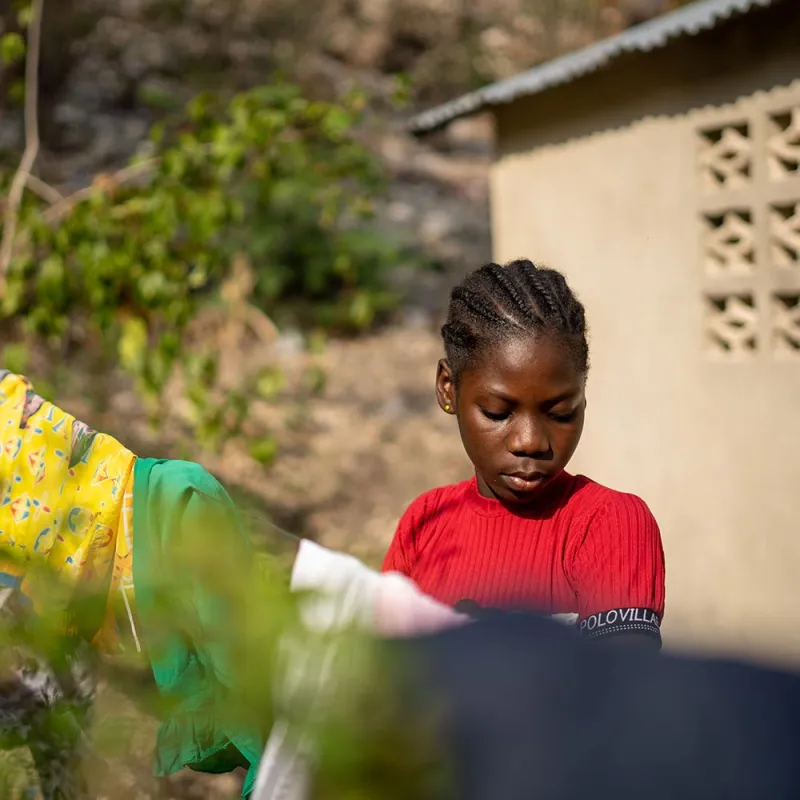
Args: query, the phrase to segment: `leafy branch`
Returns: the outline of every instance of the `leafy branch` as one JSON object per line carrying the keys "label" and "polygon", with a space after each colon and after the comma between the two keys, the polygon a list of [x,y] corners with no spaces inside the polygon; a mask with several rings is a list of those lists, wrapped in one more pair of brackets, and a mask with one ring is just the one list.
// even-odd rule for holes
{"label": "leafy branch", "polygon": [[28,41],[25,72],[25,148],[20,162],[11,184],[5,209],[2,239],[0,243],[0,299],[6,294],[6,277],[12,259],[20,206],[25,189],[29,181],[33,167],[39,151],[38,104],[39,67],[41,43],[41,31],[44,0],[33,0],[30,21],[28,28]]}
{"label": "leafy branch", "polygon": [[[249,401],[266,383],[258,371],[243,354],[273,340],[281,323],[349,331],[363,329],[394,302],[382,279],[397,258],[396,248],[371,228],[375,198],[386,185],[377,160],[355,137],[365,100],[354,93],[336,103],[310,102],[294,84],[279,81],[238,94],[226,103],[211,94],[197,96],[180,116],[153,127],[146,157],[137,157],[117,172],[97,175],[91,184],[63,197],[35,179],[15,215],[16,228],[0,310],[29,336],[55,344],[64,360],[72,340],[81,345],[102,342],[111,368],[118,364],[133,377],[143,397],[156,410],[176,374],[181,377],[198,437],[210,444],[241,432]],[[220,363],[229,368],[234,361],[240,364],[238,385],[228,385],[220,376]]]}

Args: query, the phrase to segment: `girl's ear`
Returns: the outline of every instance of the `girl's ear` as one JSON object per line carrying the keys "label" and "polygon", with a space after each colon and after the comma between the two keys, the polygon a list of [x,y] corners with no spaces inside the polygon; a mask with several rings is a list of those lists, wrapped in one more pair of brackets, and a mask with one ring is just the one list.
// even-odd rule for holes
{"label": "girl's ear", "polygon": [[451,369],[446,359],[441,359],[438,363],[437,367],[436,384],[436,393],[437,401],[441,409],[447,413],[452,414],[456,414],[456,390],[454,377]]}

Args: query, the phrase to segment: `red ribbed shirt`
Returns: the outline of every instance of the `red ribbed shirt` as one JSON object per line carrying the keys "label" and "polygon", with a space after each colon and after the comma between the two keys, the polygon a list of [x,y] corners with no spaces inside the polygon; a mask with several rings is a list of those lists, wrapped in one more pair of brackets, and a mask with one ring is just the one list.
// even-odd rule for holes
{"label": "red ribbed shirt", "polygon": [[480,496],[475,478],[458,484],[437,488],[418,497],[403,515],[384,562],[382,571],[398,571],[414,580],[423,592],[451,606],[468,599],[481,606],[535,611],[547,614],[577,614],[581,628],[592,636],[607,632],[641,632],[657,634],[664,607],[665,574],[663,548],[657,522],[642,499],[610,489],[584,477],[562,473],[542,494],[535,505],[519,513],[510,510],[495,499]]}

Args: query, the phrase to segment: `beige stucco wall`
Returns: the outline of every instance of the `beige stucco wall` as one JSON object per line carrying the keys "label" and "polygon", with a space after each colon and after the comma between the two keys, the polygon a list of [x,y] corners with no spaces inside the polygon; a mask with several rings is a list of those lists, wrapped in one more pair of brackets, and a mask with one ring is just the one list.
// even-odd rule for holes
{"label": "beige stucco wall", "polygon": [[[698,210],[707,200],[698,187],[697,130],[729,115],[747,117],[760,104],[800,107],[800,56],[777,46],[773,56],[744,64],[742,72],[721,68],[703,79],[699,63],[642,92],[670,64],[666,60],[638,60],[634,77],[612,74],[503,108],[498,115],[498,156],[491,178],[494,249],[497,261],[525,256],[565,271],[587,308],[591,331],[591,370],[585,435],[572,467],[608,485],[639,494],[648,502],[662,526],[668,568],[667,613],[664,629],[666,643],[800,658],[800,359],[778,361],[765,351],[748,360],[719,363],[704,351],[704,287]],[[791,183],[800,202],[800,172]],[[680,57],[691,58],[691,44]]]}

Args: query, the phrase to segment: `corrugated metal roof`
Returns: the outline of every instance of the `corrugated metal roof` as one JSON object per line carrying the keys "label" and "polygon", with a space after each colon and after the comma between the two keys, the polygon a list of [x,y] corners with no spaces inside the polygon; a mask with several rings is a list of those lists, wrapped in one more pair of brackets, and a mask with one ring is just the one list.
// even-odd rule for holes
{"label": "corrugated metal roof", "polygon": [[612,60],[626,53],[650,51],[664,46],[671,40],[709,30],[734,15],[746,13],[754,8],[775,5],[784,0],[702,0],[637,26],[583,49],[548,62],[510,78],[490,85],[415,116],[408,125],[411,131],[418,134],[431,132],[458,118],[472,114],[484,108],[510,102],[522,96],[536,94],[549,88],[570,82],[579,77],[595,71]]}

